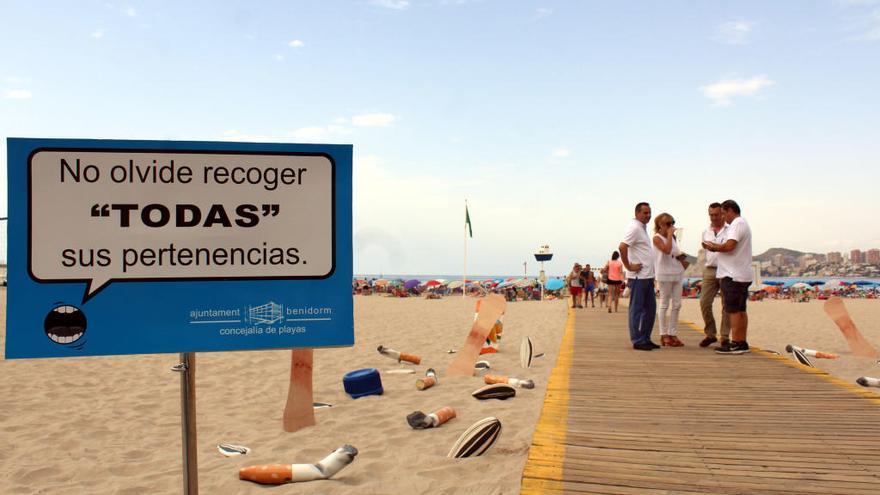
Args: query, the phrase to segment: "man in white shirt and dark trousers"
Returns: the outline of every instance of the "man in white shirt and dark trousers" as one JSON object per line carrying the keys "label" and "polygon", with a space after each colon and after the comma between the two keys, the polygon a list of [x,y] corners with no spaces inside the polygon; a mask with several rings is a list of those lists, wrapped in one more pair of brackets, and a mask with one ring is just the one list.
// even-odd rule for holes
{"label": "man in white shirt and dark trousers", "polygon": [[734,200],[727,200],[722,203],[723,216],[728,225],[723,243],[708,242],[703,241],[703,247],[709,251],[718,253],[718,262],[717,277],[720,278],[724,312],[729,313],[731,326],[731,341],[729,346],[716,348],[715,352],[721,354],[743,354],[748,352],[747,333],[748,322],[746,310],[746,304],[749,296],[748,289],[753,279],[752,260],[751,231],[746,221],[740,215],[741,209]]}
{"label": "man in white shirt and dark trousers", "polygon": [[633,349],[648,351],[661,347],[650,340],[650,336],[654,325],[656,311],[656,303],[654,287],[654,273],[652,243],[648,235],[646,227],[651,218],[651,212],[650,205],[644,201],[636,205],[635,216],[626,229],[623,240],[619,246],[621,260],[626,270],[627,283],[630,289],[629,320],[629,330]]}
{"label": "man in white shirt and dark trousers", "polygon": [[[718,333],[713,312],[713,303],[720,289],[717,273],[717,253],[706,250],[705,257],[705,267],[703,271],[700,299],[700,305],[704,326],[705,338],[699,343],[700,347],[707,347],[718,340]],[[721,203],[713,202],[708,209],[710,224],[708,228],[703,231],[702,241],[722,244],[725,239],[725,231],[726,227],[723,215]],[[720,332],[722,346],[729,345],[730,325],[729,313],[724,312],[722,307],[722,312]]]}

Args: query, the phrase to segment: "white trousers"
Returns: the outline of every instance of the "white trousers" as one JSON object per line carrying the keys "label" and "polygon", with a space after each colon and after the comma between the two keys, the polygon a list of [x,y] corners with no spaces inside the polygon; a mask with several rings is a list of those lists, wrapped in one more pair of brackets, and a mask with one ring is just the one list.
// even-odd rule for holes
{"label": "white trousers", "polygon": [[682,282],[680,281],[662,282],[658,282],[660,293],[660,300],[658,304],[658,316],[660,331],[660,335],[667,335],[674,336],[677,332],[677,324],[681,307],[682,287]]}

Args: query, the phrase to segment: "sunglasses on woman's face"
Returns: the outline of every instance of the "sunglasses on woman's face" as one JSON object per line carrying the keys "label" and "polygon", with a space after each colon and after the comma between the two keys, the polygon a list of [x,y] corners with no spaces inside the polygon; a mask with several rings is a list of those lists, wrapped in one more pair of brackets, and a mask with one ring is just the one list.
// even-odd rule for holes
{"label": "sunglasses on woman's face", "polygon": [[671,221],[666,223],[667,226],[671,226],[675,225],[675,221]]}

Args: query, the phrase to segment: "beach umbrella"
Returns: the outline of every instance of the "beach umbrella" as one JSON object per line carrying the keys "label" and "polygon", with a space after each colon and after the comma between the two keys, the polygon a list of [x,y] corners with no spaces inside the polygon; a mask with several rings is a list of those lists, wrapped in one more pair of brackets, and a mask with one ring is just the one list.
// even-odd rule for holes
{"label": "beach umbrella", "polygon": [[523,288],[531,286],[535,284],[535,280],[526,278],[524,278],[519,280],[515,283],[516,287],[521,288]]}
{"label": "beach umbrella", "polygon": [[782,286],[786,283],[782,281],[777,281],[765,280],[762,282],[766,285],[775,286]]}
{"label": "beach umbrella", "polygon": [[545,284],[545,288],[548,290],[561,290],[564,286],[564,281],[560,279],[550,279]]}
{"label": "beach umbrella", "polygon": [[388,285],[389,281],[385,279],[378,279],[374,281],[374,285],[377,286],[383,286]]}
{"label": "beach umbrella", "polygon": [[425,283],[426,286],[431,287],[438,286],[443,285],[441,284],[443,283],[438,280],[430,280]]}
{"label": "beach umbrella", "polygon": [[790,288],[795,289],[804,289],[811,290],[812,288],[813,287],[808,284],[803,282],[798,282],[791,285]]}
{"label": "beach umbrella", "polygon": [[497,285],[496,288],[502,289],[500,288],[506,288],[514,285],[514,281],[506,281]]}
{"label": "beach umbrella", "polygon": [[448,288],[453,289],[459,288],[462,287],[463,283],[461,280],[455,280],[453,281],[448,283]]}
{"label": "beach umbrella", "polygon": [[841,281],[836,279],[830,279],[825,282],[821,287],[822,290],[830,290],[839,289],[845,283]]}
{"label": "beach umbrella", "polygon": [[778,286],[768,285],[764,285],[763,291],[770,293],[778,293],[780,289],[779,288]]}
{"label": "beach umbrella", "polygon": [[420,281],[416,279],[411,279],[404,282],[404,287],[407,291],[408,290],[412,289],[420,285]]}
{"label": "beach umbrella", "polygon": [[857,281],[851,282],[851,285],[860,286],[871,286],[876,285],[875,282],[863,280],[859,280]]}

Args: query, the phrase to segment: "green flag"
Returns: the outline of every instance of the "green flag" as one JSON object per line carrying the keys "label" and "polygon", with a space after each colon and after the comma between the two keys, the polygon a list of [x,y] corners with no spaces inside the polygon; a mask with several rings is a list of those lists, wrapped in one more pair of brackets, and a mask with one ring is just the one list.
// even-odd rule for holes
{"label": "green flag", "polygon": [[465,219],[467,230],[468,228],[469,235],[472,239],[472,236],[473,238],[471,221],[470,219],[468,209],[466,204],[466,219]]}

